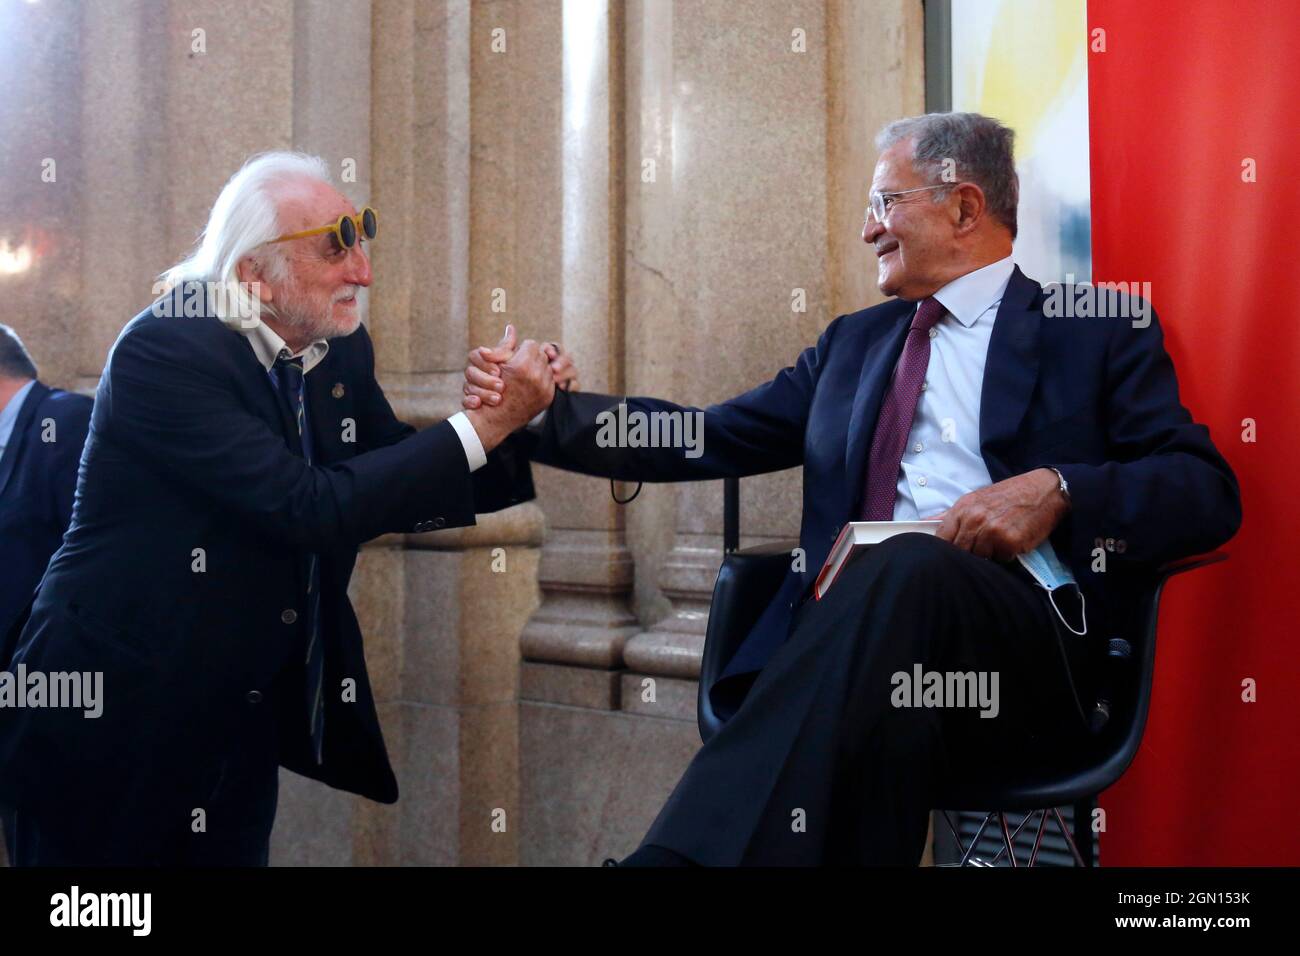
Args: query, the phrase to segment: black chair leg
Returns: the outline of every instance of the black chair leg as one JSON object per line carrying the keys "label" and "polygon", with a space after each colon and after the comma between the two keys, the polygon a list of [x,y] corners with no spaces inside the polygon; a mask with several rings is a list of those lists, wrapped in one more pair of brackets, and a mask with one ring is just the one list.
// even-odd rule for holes
{"label": "black chair leg", "polygon": [[[1029,812],[1012,832],[1004,812],[993,811],[986,814],[974,836],[967,845],[963,845],[958,829],[946,811],[940,812],[962,857],[958,863],[941,865],[996,867],[1005,855],[1010,866],[1017,867],[1021,865],[1014,853],[1015,843],[1021,832],[1033,822],[1035,814],[1040,814],[1027,865],[1033,867],[1038,865],[1038,859],[1050,816],[1064,840],[1076,866],[1091,867],[1094,842],[1090,825],[1091,801],[1078,803],[1074,806],[1075,818],[1074,827],[1067,827],[1063,816],[1058,808],[1048,808]],[[1002,845],[990,861],[974,855],[979,842],[991,825]]]}
{"label": "black chair leg", "polygon": [[1092,867],[1094,858],[1094,842],[1091,824],[1092,799],[1078,801],[1074,806],[1074,843],[1081,860],[1081,866]]}
{"label": "black chair leg", "polygon": [[1088,865],[1080,854],[1071,832],[1071,828],[1067,827],[1058,807],[1050,811],[1053,815],[1060,833],[1066,842],[1076,866],[1083,867]]}
{"label": "black chair leg", "polygon": [[[1033,868],[1036,864],[1042,841],[1046,828],[1048,817],[1048,811],[1044,809],[1040,811],[1040,820],[1033,846],[1030,856],[1028,866]],[[1027,819],[1032,818],[1032,812]]]}

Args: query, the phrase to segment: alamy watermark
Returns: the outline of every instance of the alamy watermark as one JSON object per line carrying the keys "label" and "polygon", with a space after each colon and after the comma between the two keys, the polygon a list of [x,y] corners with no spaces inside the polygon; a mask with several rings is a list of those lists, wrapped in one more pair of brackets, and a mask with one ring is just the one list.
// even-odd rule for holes
{"label": "alamy watermark", "polygon": [[226,322],[246,330],[254,328],[260,323],[261,309],[260,282],[187,280],[169,288],[162,280],[153,284],[152,293],[155,297],[151,310],[155,316],[166,318],[193,318],[214,315]]}
{"label": "alamy watermark", "polygon": [[981,718],[995,718],[999,712],[999,671],[950,671],[946,672],[926,671],[917,662],[911,672],[899,671],[890,676],[894,689],[891,695],[891,704],[897,708],[979,708]]}
{"label": "alamy watermark", "polygon": [[131,928],[133,936],[148,936],[151,932],[152,894],[148,892],[98,893],[81,891],[80,886],[73,884],[68,892],[55,893],[50,897],[51,909],[49,920],[52,927],[112,927]]}
{"label": "alamy watermark", "polygon": [[85,719],[97,719],[103,713],[103,672],[57,672],[28,671],[25,663],[19,663],[14,671],[0,670],[0,709],[45,708],[83,709]]}
{"label": "alamy watermark", "polygon": [[599,429],[595,440],[599,448],[684,448],[685,458],[700,458],[703,452],[704,416],[703,411],[654,411],[649,413],[639,410],[629,411],[626,403],[620,402],[616,410],[606,410],[597,414],[596,421]]}
{"label": "alamy watermark", "polygon": [[1152,312],[1150,303],[1151,282],[1076,282],[1073,273],[1067,273],[1065,283],[1050,283],[1044,286],[1046,297],[1043,304],[1043,314],[1048,317],[1085,318],[1130,318],[1134,328],[1145,328],[1150,325]]}

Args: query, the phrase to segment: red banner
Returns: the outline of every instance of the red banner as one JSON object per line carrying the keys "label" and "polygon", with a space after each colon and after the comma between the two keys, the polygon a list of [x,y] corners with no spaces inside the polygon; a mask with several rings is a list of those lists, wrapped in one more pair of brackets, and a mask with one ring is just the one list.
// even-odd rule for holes
{"label": "red banner", "polygon": [[[1148,282],[1180,380],[1182,400],[1230,462],[1242,485],[1243,529],[1227,546],[1230,562],[1173,579],[1162,606],[1154,694],[1144,741],[1132,769],[1098,800],[1105,813],[1100,860],[1106,865],[1300,865],[1300,639],[1296,624],[1300,470],[1300,304],[1296,302],[1300,216],[1300,125],[1294,112],[1300,104],[1300,5],[1267,0],[1090,0],[1088,8],[1093,263],[1095,281]],[[1253,685],[1255,702],[1242,700]]]}

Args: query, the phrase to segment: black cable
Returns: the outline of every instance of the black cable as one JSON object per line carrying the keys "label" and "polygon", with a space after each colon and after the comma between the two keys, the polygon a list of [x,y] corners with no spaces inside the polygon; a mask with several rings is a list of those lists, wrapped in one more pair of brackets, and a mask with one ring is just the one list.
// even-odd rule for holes
{"label": "black cable", "polygon": [[620,499],[617,495],[615,488],[614,481],[610,480],[611,495],[613,499],[617,504],[626,505],[635,499],[639,494],[642,487],[642,482],[637,482],[637,488],[628,499]]}

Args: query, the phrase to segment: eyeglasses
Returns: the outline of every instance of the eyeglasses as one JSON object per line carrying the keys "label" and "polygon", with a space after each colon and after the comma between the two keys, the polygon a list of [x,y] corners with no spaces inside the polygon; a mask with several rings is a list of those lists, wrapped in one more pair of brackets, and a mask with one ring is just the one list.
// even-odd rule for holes
{"label": "eyeglasses", "polygon": [[358,235],[365,240],[373,240],[377,232],[377,213],[373,208],[366,206],[357,216],[342,215],[335,223],[317,228],[284,235],[270,241],[276,243],[328,233],[332,234],[337,247],[340,251],[350,249],[358,242]]}
{"label": "eyeglasses", "polygon": [[883,222],[886,215],[899,196],[924,191],[947,188],[957,185],[957,183],[942,183],[939,184],[892,192],[872,192],[869,197],[869,205],[864,215],[864,222],[869,222],[873,216],[876,222]]}

